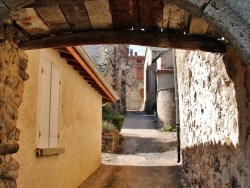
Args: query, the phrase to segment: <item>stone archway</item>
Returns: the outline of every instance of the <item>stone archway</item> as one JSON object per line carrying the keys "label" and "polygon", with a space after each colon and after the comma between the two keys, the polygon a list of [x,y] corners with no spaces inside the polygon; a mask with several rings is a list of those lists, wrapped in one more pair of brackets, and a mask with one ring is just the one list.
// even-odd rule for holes
{"label": "stone archway", "polygon": [[[243,92],[236,88],[236,99],[239,105],[245,108],[238,108],[241,120],[239,124],[242,128],[240,147],[249,149],[249,129],[249,116],[246,115],[249,114],[250,89],[250,70],[249,66],[250,52],[250,19],[249,2],[246,0],[241,2],[237,2],[229,0],[210,0],[171,0],[171,2],[194,16],[202,18],[215,27],[217,31],[223,37],[233,46],[238,55],[229,46],[226,52],[234,54],[225,59],[227,72],[234,82],[240,85]],[[7,32],[9,26],[14,23],[9,20],[5,21],[0,23],[7,23],[8,27],[2,26],[2,31],[0,34],[1,44],[0,49],[1,57],[5,58],[0,63],[1,84],[3,93],[0,99],[2,117],[1,122],[2,126],[1,133],[3,140],[0,145],[1,151],[1,179],[2,186],[10,186],[15,187],[15,181],[18,165],[11,156],[11,154],[17,152],[18,148],[17,142],[20,131],[14,127],[17,116],[17,110],[21,101],[22,87],[22,81],[29,78],[25,73],[27,58],[23,52],[18,48],[16,43],[20,40],[19,29],[12,29],[11,33]],[[0,21],[7,17],[10,12],[21,8],[30,4],[37,2],[36,0],[28,0],[17,3],[5,0],[0,2],[0,11],[1,9]],[[239,173],[249,173],[249,168],[245,169],[239,168]],[[55,1],[44,1],[49,7],[48,3],[55,5],[59,2]],[[130,35],[126,35],[124,39],[119,41],[122,43],[129,40]],[[235,69],[238,76],[243,72],[244,76],[239,77],[234,77]],[[103,43],[102,38],[98,38],[98,32],[95,37],[99,40],[99,43]],[[12,110],[10,109],[13,101],[17,101]],[[235,68],[234,60],[237,59],[237,65],[241,67]],[[63,3],[69,3],[71,0],[64,0]],[[101,28],[113,31],[113,28]],[[110,42],[116,42],[114,37]],[[217,150],[216,145],[212,150]],[[249,152],[244,155],[249,157]],[[11,41],[14,37],[16,42]],[[7,121],[6,118],[11,119],[11,121]],[[234,182],[237,180],[233,179],[230,181]],[[244,149],[239,152],[246,152]],[[116,31],[118,36],[120,31]],[[149,4],[154,1],[148,1]],[[158,31],[152,30],[153,33]],[[241,57],[236,59],[235,56]],[[71,42],[69,39],[68,44]],[[143,33],[139,33],[139,36]]]}
{"label": "stone archway", "polygon": [[193,15],[204,18],[208,22],[213,24],[218,32],[229,41],[240,55],[247,65],[249,64],[249,59],[250,49],[249,40],[250,32],[249,34],[250,25],[249,20],[250,18],[248,1],[238,2],[228,0],[224,1],[210,1],[204,0],[200,1],[192,0],[175,0],[174,2],[180,7],[189,12]]}

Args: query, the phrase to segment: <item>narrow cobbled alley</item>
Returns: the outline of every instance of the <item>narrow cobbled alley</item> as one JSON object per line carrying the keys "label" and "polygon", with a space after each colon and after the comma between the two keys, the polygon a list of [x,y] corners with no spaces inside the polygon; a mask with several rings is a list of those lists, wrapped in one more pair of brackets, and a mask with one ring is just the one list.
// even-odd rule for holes
{"label": "narrow cobbled alley", "polygon": [[176,142],[176,132],[168,133],[160,132],[157,128],[156,122],[153,117],[143,112],[128,112],[126,119],[125,119],[123,128],[121,132],[123,140],[119,153],[115,154],[102,153],[102,165],[86,180],[78,188],[175,188],[180,187],[179,178],[180,180],[180,167],[177,163]]}

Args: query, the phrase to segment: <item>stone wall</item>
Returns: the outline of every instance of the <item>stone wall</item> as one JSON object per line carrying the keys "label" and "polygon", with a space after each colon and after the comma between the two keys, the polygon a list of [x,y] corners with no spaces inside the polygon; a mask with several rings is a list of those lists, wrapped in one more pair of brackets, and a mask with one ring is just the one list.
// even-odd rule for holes
{"label": "stone wall", "polygon": [[[142,56],[134,56],[130,54],[129,63],[128,61],[129,68],[127,71],[127,81],[126,94],[127,110],[143,110],[144,106],[144,79],[137,78],[137,67],[140,67],[144,72],[144,57]],[[141,63],[137,63],[137,60],[141,61]]]}
{"label": "stone wall", "polygon": [[8,31],[2,28],[0,36],[1,39],[0,44],[0,131],[0,187],[10,187],[8,188],[16,187],[16,179],[18,175],[19,163],[11,156],[19,150],[19,144],[17,143],[19,139],[20,131],[16,126],[16,122],[18,117],[18,109],[22,101],[23,87],[23,81],[28,79],[29,77],[25,71],[27,67],[27,63],[28,59],[27,55],[19,49],[16,44],[12,40],[12,32],[8,30]]}
{"label": "stone wall", "polygon": [[183,163],[188,180],[192,187],[249,187],[250,183],[250,146],[249,123],[249,69],[240,59],[233,48],[228,46],[226,55],[216,54],[194,51],[176,50],[176,58],[179,89],[181,142]]}
{"label": "stone wall", "polygon": [[148,113],[153,114],[156,110],[156,74],[155,72],[156,68],[156,64],[154,63],[153,65],[152,61],[155,57],[154,58],[155,54],[154,52],[153,54],[151,48],[148,47],[146,51],[145,57],[144,70],[144,110]]}
{"label": "stone wall", "polygon": [[103,133],[102,138],[102,152],[107,153],[113,153],[118,150],[120,139],[119,132],[113,132],[111,133]]}
{"label": "stone wall", "polygon": [[176,127],[175,114],[175,89],[173,88],[168,88],[166,89],[160,90],[157,94],[157,110],[158,124],[158,128],[167,127],[172,127],[172,128]]}
{"label": "stone wall", "polygon": [[174,74],[174,70],[170,69],[161,69],[163,70],[158,70],[156,71],[157,77],[156,76],[157,82],[157,93],[156,97],[157,103],[157,108],[158,126],[159,128],[166,127],[172,127],[172,128],[176,127],[176,118],[175,113],[176,115],[175,104],[175,87]]}
{"label": "stone wall", "polygon": [[112,105],[118,112],[123,113],[125,113],[126,109],[126,64],[128,61],[128,50],[127,46],[122,44],[123,45],[89,45],[83,46],[84,49],[98,67],[99,69],[110,84],[117,93],[120,98],[120,100],[115,103],[109,104]]}

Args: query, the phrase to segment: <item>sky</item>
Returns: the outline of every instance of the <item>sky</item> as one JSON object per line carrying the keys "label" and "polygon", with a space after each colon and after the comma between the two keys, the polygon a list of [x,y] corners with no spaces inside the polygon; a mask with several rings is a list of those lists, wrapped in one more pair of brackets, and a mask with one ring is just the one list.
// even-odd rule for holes
{"label": "sky", "polygon": [[133,52],[137,52],[137,55],[141,56],[145,56],[146,46],[131,45],[129,45],[129,49],[133,49]]}

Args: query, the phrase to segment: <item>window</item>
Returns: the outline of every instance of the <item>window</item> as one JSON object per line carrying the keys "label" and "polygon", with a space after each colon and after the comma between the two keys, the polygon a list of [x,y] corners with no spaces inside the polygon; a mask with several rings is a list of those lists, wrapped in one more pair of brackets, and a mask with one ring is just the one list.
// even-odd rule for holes
{"label": "window", "polygon": [[139,79],[143,79],[143,68],[141,67],[136,67],[136,78]]}
{"label": "window", "polygon": [[38,148],[54,148],[58,147],[58,140],[59,134],[58,130],[59,118],[59,108],[60,86],[60,70],[48,61],[44,59],[42,63],[41,96],[41,115],[40,120],[39,141]]}

